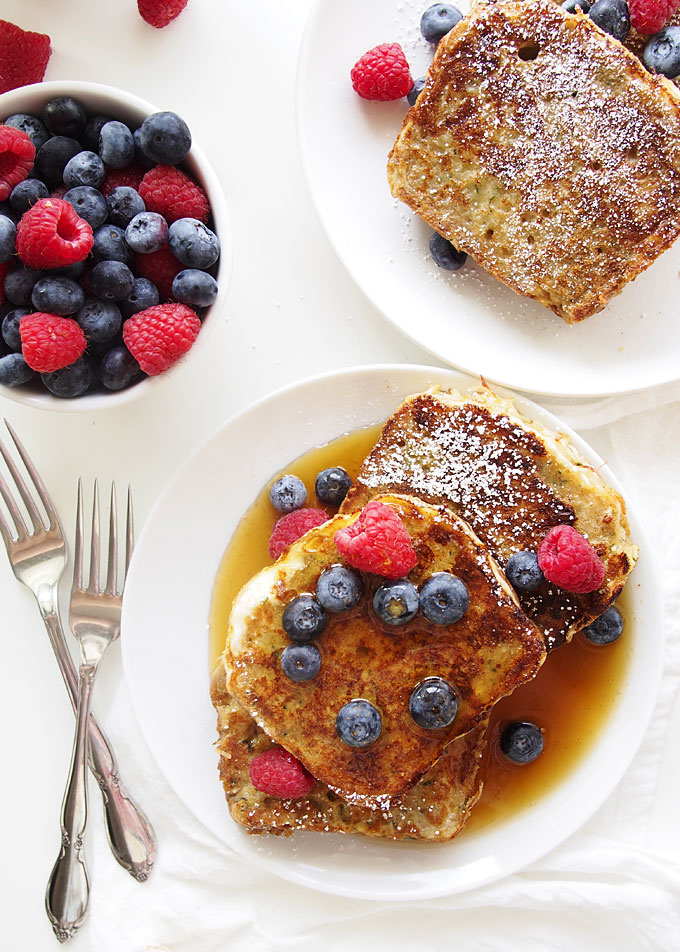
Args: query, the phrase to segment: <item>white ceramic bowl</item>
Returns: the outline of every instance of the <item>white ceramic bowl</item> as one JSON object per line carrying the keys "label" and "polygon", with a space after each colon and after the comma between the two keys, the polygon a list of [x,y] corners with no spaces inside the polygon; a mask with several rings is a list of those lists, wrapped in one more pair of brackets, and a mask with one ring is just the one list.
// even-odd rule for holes
{"label": "white ceramic bowl", "polygon": [[[211,205],[214,227],[221,243],[221,251],[216,278],[218,285],[217,299],[205,312],[200,332],[191,350],[167,371],[157,376],[145,378],[137,384],[120,391],[95,391],[74,399],[64,399],[51,395],[38,381],[19,388],[0,387],[1,394],[22,404],[48,410],[89,411],[112,408],[145,395],[182,372],[182,368],[204,346],[221,315],[230,273],[232,248],[230,222],[225,196],[217,175],[201,150],[194,142],[190,152],[181,167],[197,180],[207,194]],[[146,101],[120,89],[99,84],[79,81],[53,81],[25,86],[0,95],[0,122],[17,112],[41,116],[43,105],[56,96],[70,96],[80,101],[90,115],[108,115],[125,122],[134,130],[146,117],[160,109]],[[163,107],[172,109],[171,103]]]}

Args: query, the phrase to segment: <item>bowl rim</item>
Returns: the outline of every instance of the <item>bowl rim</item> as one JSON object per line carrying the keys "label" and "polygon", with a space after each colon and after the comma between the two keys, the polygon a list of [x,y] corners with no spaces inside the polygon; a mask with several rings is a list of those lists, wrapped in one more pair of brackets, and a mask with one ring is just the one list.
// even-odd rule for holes
{"label": "bowl rim", "polygon": [[[190,351],[165,372],[156,376],[148,376],[136,384],[121,390],[106,392],[98,391],[71,399],[54,396],[48,392],[27,391],[0,385],[0,394],[17,403],[43,410],[73,412],[88,412],[117,408],[141,398],[179,376],[188,363],[190,356],[200,352],[224,313],[224,306],[231,273],[232,257],[232,234],[228,205],[220,179],[201,147],[194,140],[192,134],[192,147],[185,161],[192,174],[197,178],[209,197],[214,226],[220,240],[221,249],[218,274],[218,295],[203,317],[201,331]],[[89,111],[87,97],[120,102],[124,112],[149,115],[163,110],[147,100],[119,87],[81,80],[53,80],[26,85],[0,94],[0,121],[17,112],[29,111],[29,107],[20,108],[25,99],[34,101],[38,98],[46,101],[60,94],[82,98]]]}

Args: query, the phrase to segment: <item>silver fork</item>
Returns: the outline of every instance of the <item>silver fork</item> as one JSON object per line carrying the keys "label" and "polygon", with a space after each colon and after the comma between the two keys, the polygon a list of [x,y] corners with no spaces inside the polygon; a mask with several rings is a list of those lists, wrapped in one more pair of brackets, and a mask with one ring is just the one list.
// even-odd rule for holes
{"label": "silver fork", "polygon": [[[14,488],[23,501],[29,520],[23,516],[5,480],[0,476],[0,492],[7,508],[12,526],[0,512],[0,533],[7,549],[10,563],[15,575],[35,596],[74,709],[76,705],[78,680],[58,614],[57,586],[67,561],[65,541],[56,511],[44,485],[32,462],[9,423],[4,421],[32,484],[30,488],[19,471],[13,458],[0,439],[0,450],[14,483]],[[108,838],[116,860],[140,882],[147,880],[156,855],[156,843],[153,829],[143,812],[129,796],[120,780],[118,767],[111,746],[92,715],[90,721],[90,767],[103,794]],[[36,505],[34,494],[43,506],[48,518],[47,526]]]}
{"label": "silver fork", "polygon": [[85,589],[83,582],[83,503],[82,480],[78,481],[74,567],[69,616],[70,627],[80,646],[79,684],[76,715],[76,728],[70,770],[62,807],[61,820],[62,842],[61,849],[49,880],[46,895],[46,908],[55,933],[61,942],[71,937],[83,922],[88,907],[89,887],[84,851],[84,840],[87,824],[87,770],[88,726],[92,690],[100,662],[107,648],[119,638],[124,583],[132,551],[133,537],[131,494],[128,489],[124,581],[118,586],[118,562],[117,513],[115,484],[111,488],[106,582],[102,590],[100,579],[100,526],[98,482],[94,483],[93,505],[88,585]]}

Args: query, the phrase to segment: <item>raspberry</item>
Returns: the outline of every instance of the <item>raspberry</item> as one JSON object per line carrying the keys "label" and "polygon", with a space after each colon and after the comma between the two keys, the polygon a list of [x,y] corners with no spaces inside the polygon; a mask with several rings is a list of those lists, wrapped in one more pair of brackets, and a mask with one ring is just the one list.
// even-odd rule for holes
{"label": "raspberry", "polygon": [[87,343],[83,330],[77,322],[73,319],[42,312],[34,312],[21,318],[19,325],[23,357],[30,368],[40,373],[50,373],[63,368],[73,363],[84,353]]}
{"label": "raspberry", "polygon": [[145,254],[134,254],[134,268],[137,275],[148,279],[157,287],[161,300],[172,298],[172,283],[175,277],[185,267],[174,256],[167,245],[157,251]]}
{"label": "raspberry", "polygon": [[29,136],[24,132],[8,126],[0,125],[0,201],[7,200],[14,187],[26,179],[29,172],[33,166],[36,150]]}
{"label": "raspberry", "polygon": [[327,521],[329,517],[323,510],[312,508],[304,508],[288,513],[280,518],[273,527],[269,542],[269,554],[271,558],[277,559],[286,547],[299,539],[310,529],[320,525]]}
{"label": "raspberry", "polygon": [[21,86],[39,82],[43,79],[47,64],[51,54],[50,37],[44,34],[23,30],[14,24],[0,19],[0,94]]}
{"label": "raspberry", "polygon": [[634,29],[643,34],[654,34],[662,28],[680,5],[680,0],[629,0],[629,7],[631,24]]}
{"label": "raspberry", "polygon": [[605,578],[605,566],[588,540],[570,525],[558,525],[550,529],[538,548],[538,565],[548,580],[562,589],[573,593],[582,594],[594,591],[599,588]]}
{"label": "raspberry", "polygon": [[125,321],[123,328],[123,341],[146,374],[154,376],[164,372],[191,348],[200,330],[200,321],[195,312],[185,305],[176,303],[153,306],[137,313]]}
{"label": "raspberry", "polygon": [[84,260],[91,250],[94,240],[92,228],[87,222],[80,218],[69,203],[59,199],[46,198],[40,200],[23,215],[17,226],[16,245],[17,253],[24,264],[32,268],[43,269],[63,267]]}
{"label": "raspberry", "polygon": [[413,85],[408,63],[403,50],[398,43],[378,45],[364,54],[353,67],[350,74],[354,90],[363,98],[371,100],[387,101],[399,99],[407,95]]}
{"label": "raspberry", "polygon": [[350,565],[361,570],[389,578],[399,578],[405,576],[417,563],[417,557],[408,533],[398,513],[388,505],[375,501],[370,501],[354,523],[338,531],[335,535],[334,540],[339,552]]}
{"label": "raspberry", "polygon": [[101,193],[106,197],[117,187],[130,187],[138,190],[145,173],[144,167],[134,160],[122,169],[108,168],[105,180],[100,189]]}
{"label": "raspberry", "polygon": [[146,22],[156,28],[163,28],[179,15],[187,5],[188,0],[137,0],[138,9],[141,16]]}
{"label": "raspberry", "polygon": [[181,218],[194,218],[204,223],[208,221],[210,208],[207,196],[201,187],[188,176],[174,166],[166,165],[157,165],[145,174],[139,187],[139,192],[145,203],[147,210],[162,214],[170,224]]}
{"label": "raspberry", "polygon": [[293,799],[307,795],[314,786],[316,781],[301,763],[295,757],[280,746],[275,746],[255,756],[251,762],[249,770],[251,782],[256,789],[268,795],[283,799]]}

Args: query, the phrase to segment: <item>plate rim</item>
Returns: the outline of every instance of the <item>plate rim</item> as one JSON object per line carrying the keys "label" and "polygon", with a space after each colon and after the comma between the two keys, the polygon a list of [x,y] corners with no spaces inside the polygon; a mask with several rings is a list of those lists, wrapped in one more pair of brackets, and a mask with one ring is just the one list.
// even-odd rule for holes
{"label": "plate rim", "polygon": [[[498,880],[524,869],[561,844],[583,826],[613,792],[632,762],[641,743],[654,710],[663,668],[665,633],[660,624],[652,675],[653,690],[648,690],[646,709],[638,724],[633,742],[608,776],[614,778],[603,797],[598,797],[574,818],[561,825],[561,833],[545,846],[536,842],[512,868],[490,869],[472,882],[452,888],[448,883],[439,888],[430,884],[412,893],[395,890],[394,883],[389,881],[369,895],[348,885],[332,885],[318,878],[315,867],[283,865],[278,858],[230,843],[211,827],[183,792],[177,789],[164,758],[159,757],[152,730],[142,704],[143,691],[136,689],[137,677],[133,674],[134,642],[125,632],[130,626],[128,600],[123,607],[123,637],[121,641],[123,669],[136,719],[150,753],[173,792],[196,820],[218,838],[220,842],[246,862],[251,862],[285,880],[325,893],[370,901],[421,899],[462,893]],[[465,387],[478,385],[479,379],[455,369],[417,364],[367,364],[317,374],[286,385],[260,397],[222,422],[190,453],[165,484],[144,522],[132,559],[129,576],[134,590],[139,551],[144,552],[147,537],[155,531],[156,516],[175,488],[214,442],[224,438],[223,434],[272,400],[316,387],[331,379],[349,381],[359,376],[379,374],[381,378],[419,374],[425,377],[467,378]],[[643,598],[644,612],[662,620],[660,594],[654,569],[654,554],[647,538],[644,524],[633,509],[629,511],[637,539],[645,556],[645,592]],[[502,387],[493,386],[495,391],[516,401],[523,412],[530,408],[538,410],[542,420],[555,421],[562,432],[566,432],[581,453],[585,447],[589,461],[598,461],[605,468],[608,482],[622,492],[621,484],[601,458],[577,433],[547,410],[529,399]],[[583,769],[600,741],[596,741],[575,767],[538,803],[547,802],[559,792],[572,775]],[[248,835],[230,819],[225,801],[224,808],[229,824],[234,823],[235,839],[240,843],[259,839]],[[610,714],[611,719],[622,708],[626,685]],[[205,696],[208,697],[209,667],[205,665]],[[461,387],[461,380],[457,382],[442,380],[442,386]],[[203,623],[206,637],[209,605],[206,605]],[[451,844],[425,844],[425,848],[437,849]],[[608,726],[603,724],[600,738],[607,734]],[[214,783],[219,783],[215,771]],[[522,812],[531,813],[531,807]]]}

